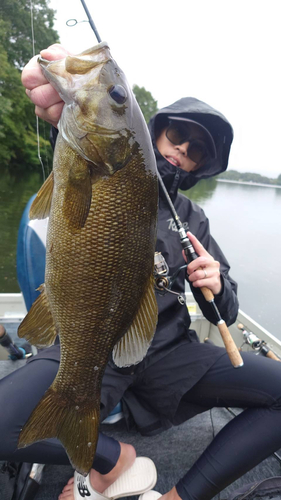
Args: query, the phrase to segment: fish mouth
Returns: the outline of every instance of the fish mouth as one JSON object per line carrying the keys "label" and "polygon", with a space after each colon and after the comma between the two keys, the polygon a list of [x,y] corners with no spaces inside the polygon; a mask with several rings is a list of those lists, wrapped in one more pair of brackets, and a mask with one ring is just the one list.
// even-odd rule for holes
{"label": "fish mouth", "polygon": [[43,68],[47,67],[47,66],[50,62],[49,60],[45,59],[40,56],[39,55],[37,61],[40,65],[41,66],[45,67]]}

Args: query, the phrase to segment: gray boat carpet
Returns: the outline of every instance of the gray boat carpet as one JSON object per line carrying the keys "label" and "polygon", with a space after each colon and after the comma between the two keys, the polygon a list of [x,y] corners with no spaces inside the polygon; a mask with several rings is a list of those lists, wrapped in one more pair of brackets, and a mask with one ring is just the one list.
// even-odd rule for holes
{"label": "gray boat carpet", "polygon": [[[155,462],[158,473],[158,480],[154,489],[164,493],[171,489],[192,465],[210,442],[215,434],[232,418],[227,409],[214,409],[198,416],[181,425],[170,429],[154,437],[144,437],[136,432],[128,432],[123,421],[110,425],[102,424],[102,431],[119,440],[134,445],[139,456],[148,456]],[[45,467],[41,486],[35,500],[56,500],[68,480],[73,474],[72,466],[61,466],[49,465]],[[223,491],[215,500],[226,499],[230,493],[244,484],[249,483],[269,477],[281,475],[281,466],[277,459],[271,456]],[[8,471],[0,475],[0,500],[11,500],[12,494]],[[0,361],[0,378],[4,377],[11,371],[22,365],[25,361]],[[131,500],[136,500],[138,497],[131,497]]]}

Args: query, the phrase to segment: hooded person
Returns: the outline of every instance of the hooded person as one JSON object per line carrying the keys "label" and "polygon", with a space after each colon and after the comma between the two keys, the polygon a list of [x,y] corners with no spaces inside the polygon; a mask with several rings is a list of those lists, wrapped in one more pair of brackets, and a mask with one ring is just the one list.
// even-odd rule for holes
{"label": "hooded person", "polygon": [[[229,275],[230,265],[210,232],[209,222],[203,210],[179,191],[188,189],[193,186],[201,179],[206,179],[218,174],[226,169],[233,136],[232,127],[222,114],[204,102],[191,97],[186,97],[159,111],[149,122],[149,128],[159,171],[184,228],[192,232],[215,261],[219,263],[219,278],[221,287],[219,293],[215,293],[215,301],[223,317],[228,325],[234,323],[238,311],[237,284]],[[194,330],[190,329],[191,320],[186,306],[181,306],[177,295],[169,293],[165,295],[156,293],[158,305],[158,322],[157,329],[146,359],[146,364],[152,363],[170,353],[181,341],[199,344],[199,340]],[[185,263],[182,253],[181,242],[170,209],[165,196],[160,187],[159,194],[159,207],[156,251],[163,255],[168,265],[169,275],[173,275]],[[144,434],[156,432],[171,425],[171,419],[178,422],[186,420],[186,408],[183,416],[179,410],[165,408],[166,416],[157,421],[150,422],[151,414],[147,421],[143,413],[138,419],[139,411],[134,410],[134,403],[139,404],[140,396],[133,397],[134,388],[131,388],[129,397],[125,396],[130,415]],[[188,379],[183,384],[181,392],[186,392],[198,381],[221,354],[220,350],[200,345],[200,349],[190,349],[190,356],[193,360]],[[185,293],[185,282],[188,281],[195,298],[207,319],[216,325],[216,320],[210,306],[205,300],[194,281],[190,281],[192,273],[188,275],[185,269],[181,269],[173,284],[172,290],[180,295]],[[194,165],[191,171],[184,170],[180,156],[187,157],[191,145],[202,149],[202,141],[207,147],[200,165]],[[169,137],[175,141],[180,131],[184,141],[182,151],[176,152],[177,144],[170,143],[175,152],[173,156],[165,155],[161,135],[165,136],[171,124],[176,124],[176,130],[172,136],[168,132],[167,143]],[[185,132],[194,134],[196,130],[195,141],[200,139],[199,145],[186,140]],[[189,410],[191,415],[199,410],[190,406]],[[181,397],[180,393],[177,398],[176,407]],[[193,269],[199,266],[193,263]],[[181,127],[178,131],[178,123]]]}

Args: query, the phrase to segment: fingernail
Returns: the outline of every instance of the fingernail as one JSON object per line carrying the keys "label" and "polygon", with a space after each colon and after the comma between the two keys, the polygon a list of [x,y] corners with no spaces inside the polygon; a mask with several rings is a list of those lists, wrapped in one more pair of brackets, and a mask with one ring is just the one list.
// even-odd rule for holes
{"label": "fingernail", "polygon": [[27,89],[26,90],[26,94],[30,99],[31,94],[31,90]]}

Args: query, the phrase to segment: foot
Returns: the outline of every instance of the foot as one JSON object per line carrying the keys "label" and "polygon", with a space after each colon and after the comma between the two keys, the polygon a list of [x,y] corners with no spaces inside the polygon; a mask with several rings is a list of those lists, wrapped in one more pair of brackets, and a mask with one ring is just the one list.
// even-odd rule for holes
{"label": "foot", "polygon": [[161,500],[182,500],[180,496],[179,496],[177,492],[176,487],[173,487],[169,492],[163,495],[162,494]]}
{"label": "foot", "polygon": [[[92,488],[98,492],[102,493],[112,484],[117,480],[119,476],[132,466],[135,460],[136,456],[136,452],[133,446],[125,443],[120,443],[121,447],[120,455],[116,465],[108,474],[104,475],[100,474],[95,469],[91,469],[89,478]],[[60,500],[74,500],[74,490],[73,486],[74,482],[74,478],[71,478],[66,485],[61,493],[58,498]]]}

